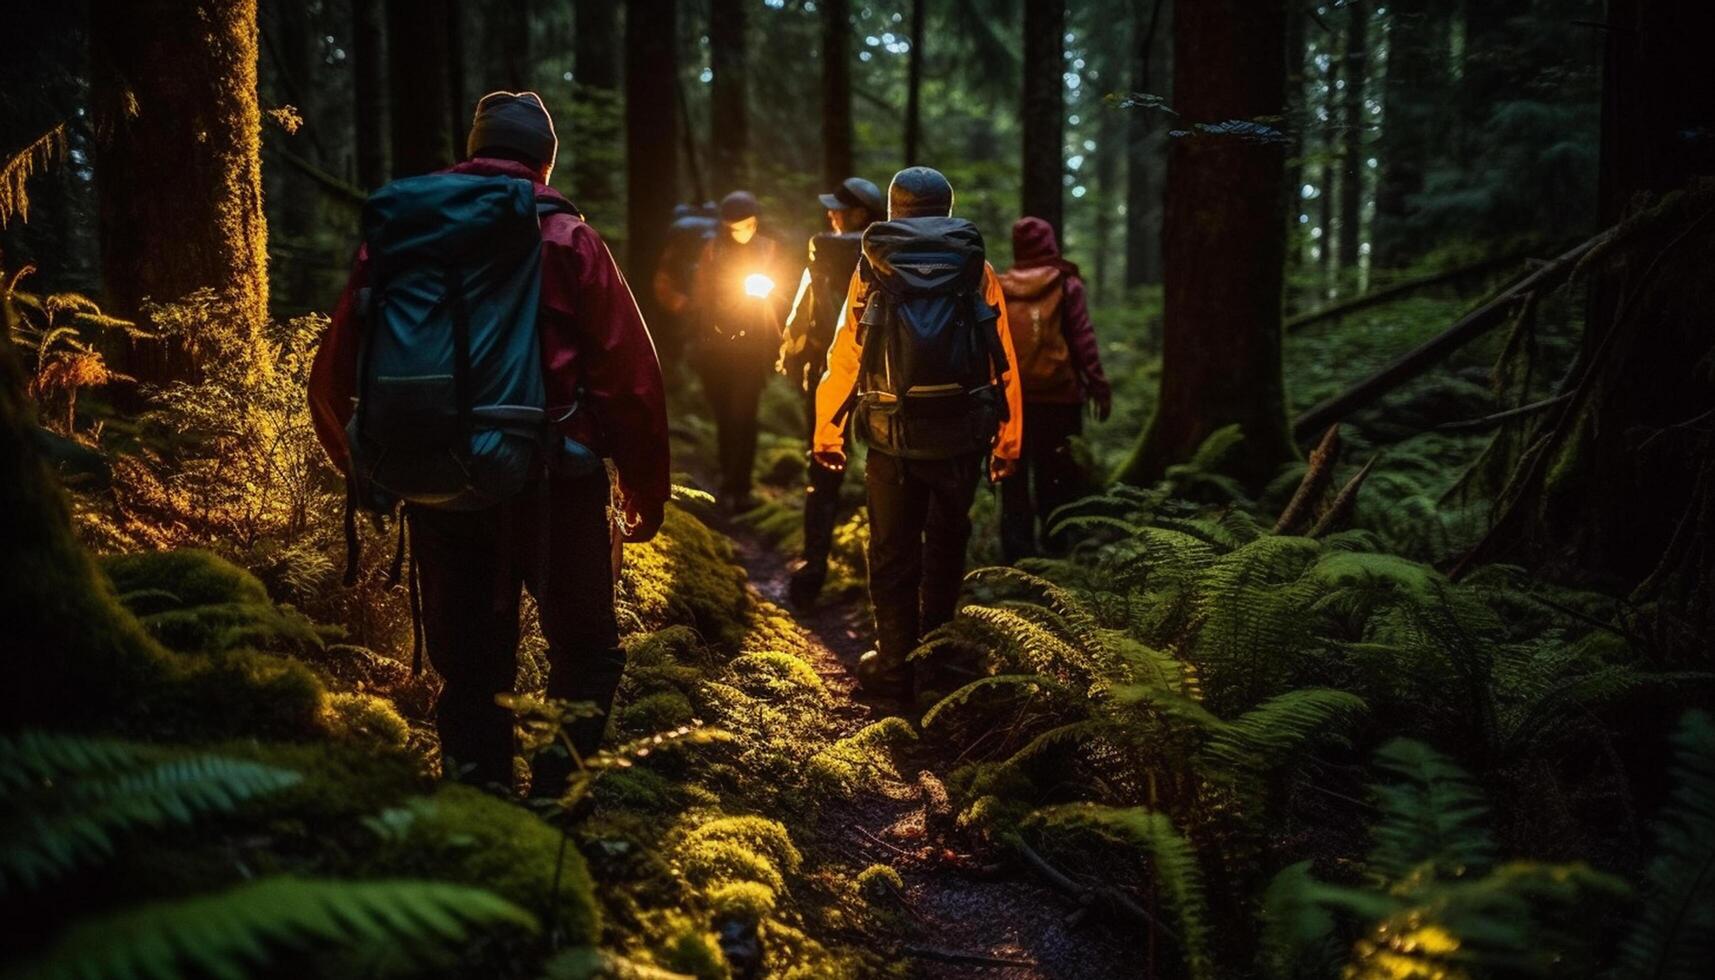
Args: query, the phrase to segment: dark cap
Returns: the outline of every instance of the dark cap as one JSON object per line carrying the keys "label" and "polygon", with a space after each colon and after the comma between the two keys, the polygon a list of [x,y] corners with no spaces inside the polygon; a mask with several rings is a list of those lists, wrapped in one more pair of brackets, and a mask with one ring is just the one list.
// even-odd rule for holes
{"label": "dark cap", "polygon": [[717,214],[722,222],[732,223],[759,216],[759,205],[754,195],[747,191],[740,190],[731,192],[721,200]]}
{"label": "dark cap", "polygon": [[873,183],[860,177],[850,177],[845,180],[832,192],[819,195],[818,199],[824,208],[831,210],[838,210],[855,207],[862,207],[873,217],[880,217],[886,209],[880,189]]}
{"label": "dark cap", "polygon": [[473,157],[490,148],[504,148],[550,168],[554,165],[557,152],[557,137],[553,123],[540,97],[534,92],[519,93],[496,91],[483,96],[477,104],[467,142],[467,155]]}
{"label": "dark cap", "polygon": [[933,168],[917,166],[901,170],[893,177],[888,194],[888,219],[930,216],[949,216],[952,211],[954,196],[952,187],[945,176]]}

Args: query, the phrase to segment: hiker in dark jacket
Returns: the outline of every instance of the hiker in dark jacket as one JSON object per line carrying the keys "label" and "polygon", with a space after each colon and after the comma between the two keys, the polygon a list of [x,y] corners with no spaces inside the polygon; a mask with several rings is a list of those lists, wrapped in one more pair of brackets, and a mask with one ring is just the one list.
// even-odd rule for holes
{"label": "hiker in dark jacket", "polygon": [[[833,191],[819,196],[832,230],[811,237],[808,258],[784,331],[777,368],[804,393],[807,441],[813,441],[816,423],[816,393],[836,326],[843,311],[846,292],[858,262],[863,231],[884,214],[886,208],[879,188],[869,181],[852,176]],[[822,465],[808,454],[804,510],[804,541],[801,562],[791,575],[788,597],[800,607],[813,603],[825,582],[844,471]]]}
{"label": "hiker in dark jacket", "polygon": [[1071,439],[1081,433],[1083,409],[1087,402],[1101,421],[1111,412],[1111,390],[1102,368],[1097,341],[1088,314],[1085,289],[1077,266],[1061,256],[1052,225],[1038,217],[1019,218],[1012,228],[1014,265],[1000,276],[1023,388],[1025,435],[1019,470],[1002,483],[1002,547],[1007,563],[1038,553],[1038,521],[1049,551],[1059,551],[1058,542],[1047,535],[1047,522],[1052,512],[1076,497],[1084,478],[1071,454]]}
{"label": "hiker in dark jacket", "polygon": [[[670,471],[664,389],[653,344],[631,293],[597,231],[572,212],[541,217],[540,289],[536,326],[548,405],[577,407],[557,422],[560,434],[612,461],[618,484],[611,489],[604,469],[569,478],[551,469],[513,499],[483,510],[455,511],[408,505],[405,513],[420,580],[423,636],[430,662],[445,681],[434,712],[447,772],[483,784],[511,785],[515,748],[513,715],[494,699],[513,690],[519,629],[520,586],[530,589],[539,609],[549,664],[547,696],[609,709],[624,666],[614,611],[610,499],[617,497],[624,541],[647,542],[662,524]],[[528,180],[538,205],[571,208],[547,183],[558,145],[550,117],[535,93],[491,93],[479,102],[470,131],[467,160],[447,173]],[[363,250],[316,355],[308,392],[317,436],[341,471],[349,469],[346,429],[357,393],[359,348],[365,331],[359,299],[369,293],[373,257]],[[559,755],[539,758],[534,783],[538,793],[560,793],[572,763]],[[576,721],[571,738],[582,755],[597,750],[606,717]]]}
{"label": "hiker in dark jacket", "polygon": [[662,253],[657,262],[650,286],[657,305],[655,316],[665,322],[653,324],[651,330],[664,363],[674,364],[682,354],[692,327],[688,314],[694,287],[696,267],[705,245],[717,232],[720,226],[713,202],[700,205],[681,204],[676,206]]}
{"label": "hiker in dark jacket", "polygon": [[708,241],[697,264],[691,310],[696,323],[696,341],[692,354],[717,430],[721,505],[731,513],[752,508],[752,476],[757,440],[759,399],[776,358],[784,312],[784,278],[787,273],[777,241],[759,232],[759,206],[753,194],[734,190],[719,205],[720,230]]}

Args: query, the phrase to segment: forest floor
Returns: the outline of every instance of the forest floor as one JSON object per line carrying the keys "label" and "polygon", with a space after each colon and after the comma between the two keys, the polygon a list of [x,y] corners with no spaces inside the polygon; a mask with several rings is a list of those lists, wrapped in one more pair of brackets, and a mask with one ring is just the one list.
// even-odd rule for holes
{"label": "forest floor", "polygon": [[[1067,896],[1027,876],[1028,871],[995,855],[974,854],[952,835],[949,814],[937,814],[932,791],[959,762],[943,745],[921,739],[905,751],[898,771],[918,776],[915,782],[889,780],[853,798],[823,807],[813,837],[828,848],[822,856],[848,878],[877,862],[895,868],[904,884],[894,934],[873,937],[909,963],[909,975],[930,978],[1004,978],[1008,980],[1121,976],[1139,972],[1112,935]],[[843,737],[900,710],[900,704],[865,697],[853,672],[859,655],[871,646],[868,603],[861,595],[826,596],[809,611],[794,607],[786,596],[792,559],[743,522],[717,521],[714,528],[728,535],[756,593],[790,613],[803,641],[802,654],[821,676],[834,703],[832,713]]]}

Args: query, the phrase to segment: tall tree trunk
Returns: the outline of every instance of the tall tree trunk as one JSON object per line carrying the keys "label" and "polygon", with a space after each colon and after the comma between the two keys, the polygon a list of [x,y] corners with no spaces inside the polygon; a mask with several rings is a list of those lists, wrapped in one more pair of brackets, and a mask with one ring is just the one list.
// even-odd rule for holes
{"label": "tall tree trunk", "polygon": [[627,241],[626,250],[629,277],[639,285],[638,295],[647,310],[653,306],[648,289],[642,287],[653,273],[678,196],[678,112],[675,88],[677,73],[677,3],[673,0],[627,0],[625,22],[625,100]]}
{"label": "tall tree trunk", "polygon": [[851,20],[849,0],[823,0],[821,7],[822,129],[823,159],[822,174],[824,185],[831,188],[854,173],[853,131],[851,74]]}
{"label": "tall tree trunk", "polygon": [[585,109],[579,118],[585,125],[571,142],[574,199],[587,208],[614,201],[616,194],[616,175],[622,162],[621,137],[621,109],[619,103],[620,67],[618,40],[618,5],[609,0],[577,0],[574,44],[575,98]]}
{"label": "tall tree trunk", "polygon": [[[1715,8],[1688,0],[1609,0],[1607,22],[1598,210],[1604,222],[1635,221],[1596,269],[1581,350],[1564,390],[1572,397],[1564,408],[1544,418],[1497,503],[1494,529],[1467,562],[1536,560],[1623,586],[1645,581],[1639,600],[1671,600],[1689,635],[1677,638],[1706,658],[1708,630],[1715,625],[1715,454],[1708,420],[1715,415],[1715,394],[1706,377],[1715,346],[1708,324],[1715,320],[1715,298],[1708,288],[1708,256],[1715,253],[1715,171],[1715,86],[1710,85],[1705,40],[1715,32]],[[1649,213],[1662,194],[1688,186],[1695,189]]]}
{"label": "tall tree trunk", "polygon": [[910,16],[910,31],[907,73],[907,94],[904,131],[903,165],[907,167],[917,165],[921,158],[921,86],[925,53],[925,34],[926,0],[912,0]]}
{"label": "tall tree trunk", "polygon": [[192,337],[170,343],[139,345],[129,368],[143,381],[162,382],[192,374],[200,358],[246,354],[268,315],[266,224],[262,209],[259,108],[257,98],[257,25],[255,0],[207,0],[145,3],[134,0],[96,0],[91,9],[91,55],[102,266],[111,309],[123,315],[137,315],[145,298],[168,303],[200,288],[210,288],[238,326],[240,351],[215,351]]}
{"label": "tall tree trunk", "polygon": [[1368,153],[1366,140],[1367,118],[1365,91],[1368,65],[1368,26],[1372,11],[1369,5],[1361,0],[1349,0],[1344,56],[1344,108],[1341,147],[1342,174],[1339,213],[1339,261],[1349,280],[1357,284],[1361,268],[1362,216]]}
{"label": "tall tree trunk", "polygon": [[1098,302],[1111,298],[1115,284],[1113,244],[1113,226],[1118,204],[1123,198],[1119,166],[1124,154],[1124,120],[1119,109],[1103,104],[1096,108],[1098,114],[1095,159],[1096,201],[1093,293]]}
{"label": "tall tree trunk", "polygon": [[[1169,150],[1167,203],[1163,239],[1166,278],[1162,376],[1156,412],[1120,478],[1136,484],[1159,480],[1168,466],[1189,459],[1212,432],[1233,423],[1241,426],[1246,444],[1235,475],[1258,486],[1296,453],[1288,431],[1281,363],[1281,294],[1285,238],[1283,184],[1286,147],[1281,143],[1208,135],[1173,140]],[[1205,0],[1175,9],[1174,98],[1182,125],[1278,117],[1284,108],[1284,0]]]}
{"label": "tall tree trunk", "polygon": [[389,104],[392,168],[395,177],[418,175],[446,167],[456,160],[450,106],[452,96],[449,43],[452,26],[450,0],[386,0],[388,28]]}
{"label": "tall tree trunk", "polygon": [[1026,4],[1023,20],[1023,87],[1021,113],[1022,149],[1021,209],[1023,214],[1046,219],[1060,234],[1063,215],[1063,199],[1065,100],[1065,6],[1063,0],[1037,0]]}
{"label": "tall tree trunk", "polygon": [[[1162,191],[1164,169],[1160,119],[1152,109],[1134,106],[1127,118],[1127,141],[1128,147],[1124,281],[1128,288],[1162,281],[1161,247]],[[1170,0],[1132,0],[1132,59],[1131,86],[1134,91],[1170,98],[1170,59],[1162,56],[1171,54]]]}
{"label": "tall tree trunk", "polygon": [[469,76],[466,38],[468,34],[467,6],[463,0],[445,0],[448,8],[447,24],[447,59],[448,87],[446,109],[448,113],[454,160],[460,159],[465,155],[469,124],[473,116],[474,102],[468,91]]}
{"label": "tall tree trunk", "polygon": [[483,61],[479,74],[483,94],[491,90],[523,91],[531,89],[530,0],[489,0],[483,20],[483,32],[486,43]]}
{"label": "tall tree trunk", "polygon": [[1423,191],[1426,166],[1443,134],[1437,133],[1441,102],[1447,92],[1448,22],[1444,5],[1435,0],[1389,0],[1388,59],[1381,97],[1383,105],[1372,251],[1373,266],[1393,269],[1407,264],[1422,251],[1408,227],[1413,209],[1411,199]]}
{"label": "tall tree trunk", "polygon": [[710,0],[709,37],[712,78],[710,93],[710,167],[716,195],[721,195],[743,186],[748,179],[749,136],[747,102],[746,14],[744,0]]}
{"label": "tall tree trunk", "polygon": [[354,101],[353,112],[358,186],[373,190],[388,179],[387,136],[387,68],[382,0],[351,0],[353,23],[353,43],[352,62]]}
{"label": "tall tree trunk", "polygon": [[1340,117],[1342,105],[1338,90],[1343,60],[1338,53],[1344,50],[1343,32],[1331,27],[1325,35],[1326,68],[1322,73],[1321,124],[1319,128],[1321,159],[1319,170],[1317,227],[1319,231],[1318,244],[1320,279],[1317,291],[1319,300],[1329,297],[1338,273],[1337,206],[1340,188],[1339,146],[1337,121]]}

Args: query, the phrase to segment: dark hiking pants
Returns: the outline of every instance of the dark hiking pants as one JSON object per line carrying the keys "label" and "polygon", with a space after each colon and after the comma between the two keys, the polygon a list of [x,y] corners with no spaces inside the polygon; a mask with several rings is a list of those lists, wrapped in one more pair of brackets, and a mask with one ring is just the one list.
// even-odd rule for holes
{"label": "dark hiking pants", "polygon": [[1001,483],[1001,532],[1003,556],[1008,563],[1043,552],[1058,553],[1063,547],[1056,537],[1048,535],[1048,519],[1055,510],[1077,498],[1084,478],[1071,454],[1070,440],[1082,431],[1083,405],[1026,402],[1024,408],[1023,448],[1017,471]]}
{"label": "dark hiking pants", "polygon": [[869,588],[875,617],[878,651],[884,665],[903,665],[923,634],[951,619],[955,613],[964,571],[966,547],[972,530],[969,513],[986,458],[980,454],[941,460],[908,460],[871,449],[865,466],[869,514]]}
{"label": "dark hiking pants", "polygon": [[716,426],[720,490],[726,501],[737,501],[747,496],[751,489],[757,442],[759,399],[773,368],[766,351],[760,351],[752,345],[730,342],[706,345],[699,354],[698,370],[704,393]]}
{"label": "dark hiking pants", "polygon": [[[495,703],[495,695],[513,692],[520,632],[520,588],[528,588],[538,607],[541,628],[548,645],[547,697],[594,703],[605,714],[576,722],[570,732],[579,752],[586,755],[597,749],[624,665],[614,612],[607,476],[600,472],[577,478],[550,478],[498,507],[469,513],[412,507],[409,512],[411,543],[419,571],[425,645],[429,661],[445,682],[433,713],[445,761],[473,767],[466,779],[476,784],[512,785],[515,744],[512,712]],[[538,765],[536,791],[558,792],[571,762],[556,753]]]}
{"label": "dark hiking pants", "polygon": [[[840,492],[845,475],[843,470],[832,469],[815,462],[812,457],[807,463],[807,478],[804,507],[804,540],[802,556],[808,566],[826,566],[831,549],[832,536],[837,522]],[[813,378],[805,395],[806,415],[809,444],[813,446],[816,424],[816,398],[817,382]]]}

